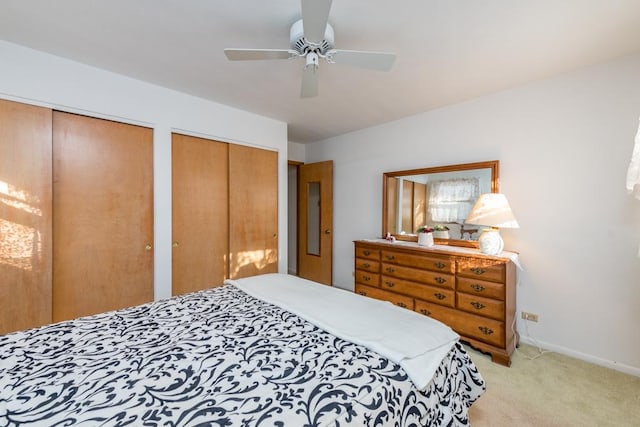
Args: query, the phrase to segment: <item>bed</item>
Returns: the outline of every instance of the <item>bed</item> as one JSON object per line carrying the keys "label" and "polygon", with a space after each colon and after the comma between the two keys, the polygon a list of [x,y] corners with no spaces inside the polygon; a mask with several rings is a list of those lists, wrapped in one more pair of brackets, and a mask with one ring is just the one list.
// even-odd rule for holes
{"label": "bed", "polygon": [[115,426],[410,426],[469,425],[467,409],[485,390],[484,381],[452,330],[438,322],[393,305],[287,275],[271,274],[225,282],[222,286],[143,305],[0,336],[0,426],[48,425]]}

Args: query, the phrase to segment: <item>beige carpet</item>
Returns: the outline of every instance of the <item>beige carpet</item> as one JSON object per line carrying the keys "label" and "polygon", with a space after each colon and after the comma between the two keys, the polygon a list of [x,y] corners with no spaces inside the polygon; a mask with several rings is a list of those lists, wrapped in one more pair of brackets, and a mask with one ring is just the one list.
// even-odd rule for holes
{"label": "beige carpet", "polygon": [[555,353],[546,353],[535,360],[528,360],[525,356],[535,356],[537,348],[522,344],[514,355],[512,366],[508,368],[492,363],[490,357],[467,347],[468,351],[487,383],[487,391],[470,409],[471,427],[530,426],[640,426],[640,378],[601,367]]}

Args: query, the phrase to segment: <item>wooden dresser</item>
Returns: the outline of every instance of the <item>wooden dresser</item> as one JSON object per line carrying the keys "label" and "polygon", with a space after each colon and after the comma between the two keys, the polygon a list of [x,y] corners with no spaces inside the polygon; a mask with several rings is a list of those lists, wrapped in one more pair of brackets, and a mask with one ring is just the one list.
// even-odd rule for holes
{"label": "wooden dresser", "polygon": [[516,266],[511,259],[484,255],[474,249],[439,246],[432,248],[421,247],[414,243],[394,243],[363,240],[355,242],[355,293],[378,299],[387,300],[399,306],[430,316],[448,325],[458,333],[463,341],[484,352],[490,353],[494,362],[509,366],[516,344],[515,321]]}

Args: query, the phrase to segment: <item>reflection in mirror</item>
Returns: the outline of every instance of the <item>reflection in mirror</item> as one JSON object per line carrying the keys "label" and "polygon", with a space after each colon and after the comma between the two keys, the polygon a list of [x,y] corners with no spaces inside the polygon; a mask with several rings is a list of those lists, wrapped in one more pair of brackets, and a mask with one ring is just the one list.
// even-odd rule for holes
{"label": "reflection in mirror", "polygon": [[309,182],[307,188],[307,198],[308,202],[307,207],[307,254],[320,256],[320,182]]}
{"label": "reflection in mirror", "polygon": [[435,227],[434,238],[439,239],[452,239],[441,243],[460,244],[467,246],[475,246],[475,242],[470,245],[460,241],[475,241],[478,237],[482,227],[469,225],[464,222],[480,194],[498,191],[498,161],[491,161],[384,173],[383,192],[383,236],[388,232],[402,240],[415,240],[418,227],[425,225]]}

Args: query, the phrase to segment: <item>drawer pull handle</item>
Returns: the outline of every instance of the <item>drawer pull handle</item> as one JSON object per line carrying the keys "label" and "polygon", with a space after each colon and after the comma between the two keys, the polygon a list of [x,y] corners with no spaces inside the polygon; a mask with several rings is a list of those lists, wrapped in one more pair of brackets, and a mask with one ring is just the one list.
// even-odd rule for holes
{"label": "drawer pull handle", "polygon": [[366,296],[366,292],[364,291],[359,291],[358,294],[365,296]]}
{"label": "drawer pull handle", "polygon": [[386,259],[389,260],[393,260],[396,258],[392,255],[386,255]]}
{"label": "drawer pull handle", "polygon": [[369,281],[371,280],[371,277],[367,276],[363,276],[363,280],[368,282]]}
{"label": "drawer pull handle", "polygon": [[481,268],[471,268],[470,271],[471,271],[477,275],[480,275],[485,273],[486,271],[485,269]]}
{"label": "drawer pull handle", "polygon": [[476,283],[473,284],[469,286],[474,290],[478,292],[481,292],[485,290],[485,287]]}
{"label": "drawer pull handle", "polygon": [[407,306],[406,304],[402,302],[398,302],[397,304],[399,307],[406,308]]}
{"label": "drawer pull handle", "polygon": [[440,284],[442,284],[446,282],[447,280],[441,277],[436,277],[435,276],[434,281]]}
{"label": "drawer pull handle", "polygon": [[394,283],[389,281],[385,281],[385,284],[390,288],[394,287],[395,285]]}
{"label": "drawer pull handle", "polygon": [[388,267],[386,269],[387,272],[392,273],[395,271],[394,268]]}
{"label": "drawer pull handle", "polygon": [[434,264],[436,268],[441,269],[445,267],[445,264],[441,262],[437,262]]}
{"label": "drawer pull handle", "polygon": [[424,309],[420,309],[420,313],[421,313],[428,316],[429,315],[432,313],[428,310],[423,308]]}
{"label": "drawer pull handle", "polygon": [[482,333],[486,335],[489,335],[493,334],[494,331],[491,329],[485,326],[479,326],[478,328]]}
{"label": "drawer pull handle", "polygon": [[366,256],[368,256],[372,253],[370,251],[366,250],[362,253]]}
{"label": "drawer pull handle", "polygon": [[478,310],[484,309],[485,305],[479,302],[478,302],[472,301],[474,302],[470,302],[471,305]]}
{"label": "drawer pull handle", "polygon": [[443,294],[439,293],[435,293],[434,295],[438,300],[442,300],[446,298],[447,297]]}
{"label": "drawer pull handle", "polygon": [[368,263],[366,263],[362,265],[364,266],[362,267],[366,268],[370,268],[371,265]]}

